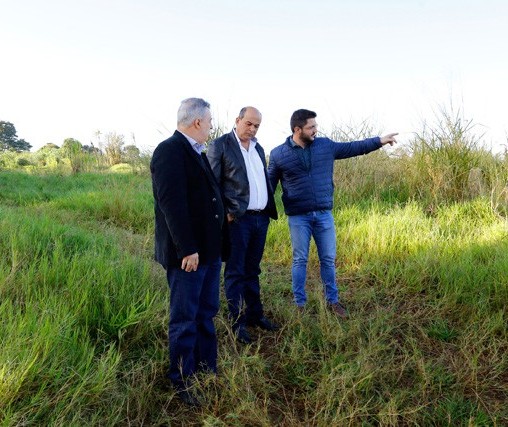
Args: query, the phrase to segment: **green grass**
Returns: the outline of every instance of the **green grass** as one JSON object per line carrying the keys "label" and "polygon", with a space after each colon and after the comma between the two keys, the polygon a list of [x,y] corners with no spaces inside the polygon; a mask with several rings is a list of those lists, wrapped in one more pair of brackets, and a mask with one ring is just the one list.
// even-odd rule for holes
{"label": "green grass", "polygon": [[[0,172],[0,403],[0,425],[114,426],[119,425],[295,426],[392,425],[506,425],[508,421],[508,340],[507,327],[508,227],[487,198],[468,198],[436,202],[436,198],[417,198],[408,186],[392,186],[390,191],[371,184],[376,174],[370,175],[356,197],[348,187],[338,186],[335,214],[338,240],[337,270],[342,298],[351,314],[347,321],[340,321],[325,309],[315,246],[311,247],[307,287],[309,299],[308,309],[302,316],[293,308],[291,288],[291,248],[285,215],[270,226],[262,268],[263,296],[266,312],[283,326],[277,333],[252,332],[259,338],[252,346],[236,344],[227,321],[224,300],[216,322],[219,339],[219,376],[201,376],[196,384],[207,396],[209,404],[195,411],[183,406],[163,379],[168,362],[166,344],[168,293],[164,271],[152,262],[153,234],[153,207],[149,177],[127,174],[30,175],[18,172]],[[400,163],[391,169],[395,178]]]}

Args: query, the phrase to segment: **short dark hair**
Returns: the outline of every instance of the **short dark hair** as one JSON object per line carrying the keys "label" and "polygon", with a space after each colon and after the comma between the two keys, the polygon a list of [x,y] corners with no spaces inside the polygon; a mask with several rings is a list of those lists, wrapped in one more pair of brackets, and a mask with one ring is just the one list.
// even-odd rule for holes
{"label": "short dark hair", "polygon": [[308,119],[316,118],[317,114],[315,112],[305,109],[299,109],[294,112],[291,117],[290,122],[291,131],[294,133],[295,128],[298,127],[303,128],[305,125]]}

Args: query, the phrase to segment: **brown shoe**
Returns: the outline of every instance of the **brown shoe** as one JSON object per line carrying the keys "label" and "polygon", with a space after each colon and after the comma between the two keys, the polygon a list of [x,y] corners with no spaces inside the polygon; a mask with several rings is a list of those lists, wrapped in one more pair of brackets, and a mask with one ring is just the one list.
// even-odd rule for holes
{"label": "brown shoe", "polygon": [[348,315],[346,310],[344,306],[339,302],[336,303],[327,305],[328,307],[334,314],[343,319],[347,319]]}

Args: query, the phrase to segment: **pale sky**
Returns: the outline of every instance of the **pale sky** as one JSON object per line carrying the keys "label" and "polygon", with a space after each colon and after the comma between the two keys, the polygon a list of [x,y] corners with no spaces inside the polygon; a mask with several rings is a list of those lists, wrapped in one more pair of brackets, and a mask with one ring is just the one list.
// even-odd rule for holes
{"label": "pale sky", "polygon": [[69,136],[89,145],[96,131],[122,133],[129,145],[133,133],[139,148],[151,150],[174,132],[177,112],[181,99],[200,96],[211,103],[214,122],[230,130],[241,107],[251,104],[261,110],[264,118],[257,138],[267,151],[281,143],[290,132],[289,119],[294,109],[305,108],[317,111],[320,128],[325,131],[337,124],[368,120],[384,133],[399,131],[401,144],[422,128],[422,120],[433,120],[432,110],[452,102],[463,110],[464,117],[479,124],[478,133],[486,132],[485,141],[496,151],[507,143],[508,119],[506,104],[508,97],[508,0],[250,0],[138,0],[0,0],[0,119],[14,123],[18,135],[33,145],[32,151],[49,142],[59,145]]}

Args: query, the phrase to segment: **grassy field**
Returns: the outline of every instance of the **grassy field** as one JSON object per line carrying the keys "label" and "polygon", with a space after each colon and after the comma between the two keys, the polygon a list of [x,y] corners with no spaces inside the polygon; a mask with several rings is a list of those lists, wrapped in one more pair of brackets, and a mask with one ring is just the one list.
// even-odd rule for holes
{"label": "grassy field", "polygon": [[0,417],[1,426],[55,425],[59,426],[174,425],[236,426],[475,425],[508,425],[508,341],[507,332],[508,224],[492,204],[492,198],[481,196],[452,201],[430,190],[422,198],[409,187],[416,178],[406,170],[403,180],[404,159],[398,159],[396,165],[382,168],[392,184],[379,186],[379,176],[356,172],[359,163],[343,161],[336,177],[339,182],[335,208],[338,243],[337,268],[342,298],[351,313],[348,321],[340,321],[324,309],[316,251],[312,246],[308,283],[309,310],[300,316],[293,307],[290,282],[291,251],[286,217],[271,223],[262,269],[264,309],[283,327],[276,333],[260,333],[255,345],[237,345],[227,324],[224,302],[216,322],[219,338],[219,376],[202,376],[196,385],[206,394],[209,404],[195,411],[183,405],[163,379],[168,362],[166,344],[168,293],[163,269],[152,262],[153,234],[153,208],[149,176],[126,174],[38,175],[12,171],[0,172]]}

